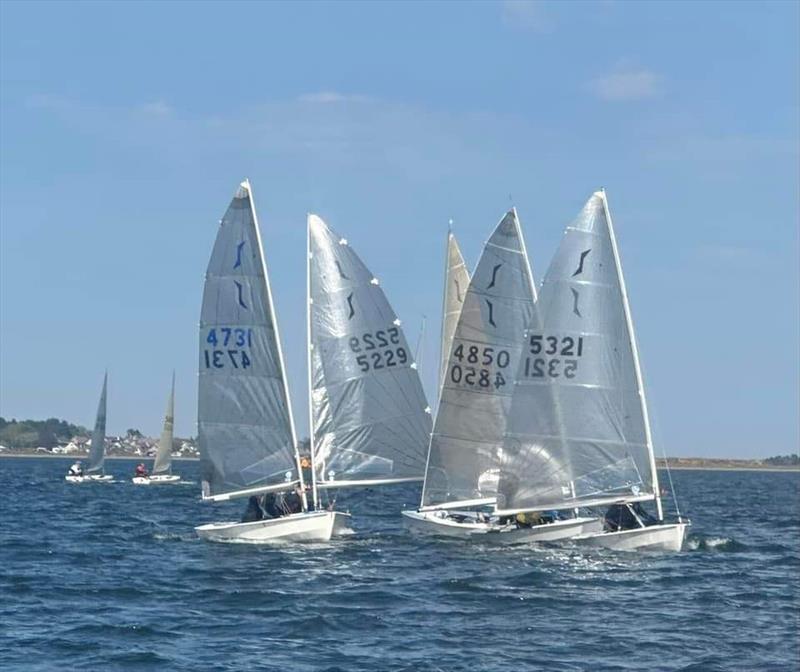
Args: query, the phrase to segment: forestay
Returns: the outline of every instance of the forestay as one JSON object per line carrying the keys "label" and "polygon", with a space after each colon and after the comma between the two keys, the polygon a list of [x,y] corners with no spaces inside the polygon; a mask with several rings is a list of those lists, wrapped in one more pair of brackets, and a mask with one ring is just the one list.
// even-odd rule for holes
{"label": "forestay", "polygon": [[513,386],[513,380],[524,341],[524,331],[531,319],[535,298],[532,275],[516,211],[512,210],[506,214],[487,241],[466,293],[454,335],[431,442],[421,508],[477,505],[494,501],[500,455]]}
{"label": "forestay", "polygon": [[162,431],[152,471],[153,474],[161,474],[169,472],[171,468],[171,458],[173,443],[174,419],[174,374],[173,372],[171,389],[167,404]]}
{"label": "forestay", "polygon": [[504,463],[499,484],[498,512],[506,512],[595,505],[610,501],[653,498],[654,480],[644,404],[637,373],[636,353],[614,238],[603,192],[595,192],[566,232],[546,275],[539,296],[538,311],[544,326],[531,328],[517,376],[504,451]]}
{"label": "forestay", "polygon": [[431,427],[430,413],[410,350],[402,329],[377,280],[347,243],[315,215],[309,215],[309,352],[311,443],[316,482],[319,487],[421,480],[424,472],[425,454]]}
{"label": "forestay", "polygon": [[104,373],[104,379],[93,432],[91,441],[91,445],[86,473],[102,472],[104,467],[105,453],[106,421],[107,405],[107,373]]}
{"label": "forestay", "polygon": [[454,234],[448,231],[445,282],[441,337],[439,383],[440,390],[445,378],[452,342],[470,279],[469,272]]}
{"label": "forestay", "polygon": [[285,486],[296,479],[295,438],[277,327],[250,187],[245,181],[237,191],[222,219],[206,274],[199,334],[199,374],[198,427],[204,497],[223,498]]}

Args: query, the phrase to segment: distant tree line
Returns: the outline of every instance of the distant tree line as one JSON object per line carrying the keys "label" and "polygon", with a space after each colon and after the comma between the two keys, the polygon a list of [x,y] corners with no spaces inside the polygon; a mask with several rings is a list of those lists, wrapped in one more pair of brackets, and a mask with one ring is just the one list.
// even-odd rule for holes
{"label": "distant tree line", "polygon": [[763,461],[767,464],[775,466],[800,466],[800,454],[791,454],[787,455],[775,456],[766,459]]}
{"label": "distant tree line", "polygon": [[29,447],[41,447],[51,448],[62,442],[67,442],[76,436],[85,436],[89,434],[88,430],[82,426],[74,425],[64,420],[53,418],[41,421],[31,420],[10,420],[0,417],[0,445],[16,448]]}

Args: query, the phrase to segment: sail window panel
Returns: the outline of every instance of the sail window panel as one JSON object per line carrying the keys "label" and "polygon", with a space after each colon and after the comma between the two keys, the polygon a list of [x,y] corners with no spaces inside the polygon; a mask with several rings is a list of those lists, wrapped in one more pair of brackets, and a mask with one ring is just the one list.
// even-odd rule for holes
{"label": "sail window panel", "polygon": [[204,450],[204,462],[203,466],[204,480],[208,481],[211,495],[232,492],[249,488],[278,484],[286,480],[285,474],[292,471],[290,462],[292,446],[283,433],[267,426],[256,426],[248,424],[219,424],[204,422],[201,427],[202,437],[201,446]]}
{"label": "sail window panel", "polygon": [[496,441],[488,443],[450,436],[433,435],[431,443],[431,452],[426,479],[422,505],[427,506],[492,497],[496,494],[498,469],[501,445]]}

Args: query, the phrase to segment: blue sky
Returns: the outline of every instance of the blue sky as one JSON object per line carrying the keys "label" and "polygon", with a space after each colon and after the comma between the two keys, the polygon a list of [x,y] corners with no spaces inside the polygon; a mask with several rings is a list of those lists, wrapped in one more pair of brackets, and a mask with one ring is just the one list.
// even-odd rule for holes
{"label": "blue sky", "polygon": [[800,53],[798,3],[323,3],[22,3],[0,2],[0,411],[5,417],[60,417],[91,425],[105,367],[109,369],[109,432],[135,427],[157,434],[173,366],[177,373],[177,430],[195,434],[197,333],[203,275],[218,223],[238,182],[247,175],[253,184],[286,355],[299,432],[306,434],[305,317],[305,212],[317,212],[346,237],[381,281],[413,342],[423,314],[429,318],[422,368],[429,398],[435,381],[444,241],[449,217],[471,266],[490,230],[513,201],[519,211],[537,279],[542,276],[564,228],[596,187],[607,188],[631,298],[657,437],[669,455],[766,456],[798,449],[798,174]]}

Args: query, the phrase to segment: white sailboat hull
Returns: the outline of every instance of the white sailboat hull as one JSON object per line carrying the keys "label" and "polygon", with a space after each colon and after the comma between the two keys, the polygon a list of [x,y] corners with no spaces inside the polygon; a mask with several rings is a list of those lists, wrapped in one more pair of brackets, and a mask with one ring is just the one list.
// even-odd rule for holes
{"label": "white sailboat hull", "polygon": [[132,482],[137,485],[152,485],[174,483],[178,482],[182,479],[179,475],[163,474],[161,475],[152,475],[145,477],[141,477],[137,476],[132,478]]}
{"label": "white sailboat hull", "polygon": [[64,480],[70,483],[104,482],[108,482],[112,481],[114,477],[111,475],[104,475],[99,474],[95,475],[88,475],[78,476],[66,475]]}
{"label": "white sailboat hull", "polygon": [[269,543],[322,542],[329,541],[333,535],[339,533],[346,527],[349,514],[332,511],[313,511],[276,518],[244,523],[230,522],[212,523],[194,528],[200,538],[210,541],[234,543]]}
{"label": "white sailboat hull", "polygon": [[689,523],[686,523],[662,524],[628,530],[613,532],[603,532],[578,538],[577,542],[592,546],[597,546],[620,551],[650,550],[679,552],[682,548]]}
{"label": "white sailboat hull", "polygon": [[486,534],[496,526],[490,523],[482,522],[459,522],[447,517],[442,517],[440,511],[422,511],[403,510],[402,514],[406,524],[412,531],[439,536],[467,538],[475,534]]}
{"label": "white sailboat hull", "polygon": [[603,529],[603,523],[601,519],[596,517],[584,517],[572,519],[559,520],[530,527],[519,527],[507,526],[489,531],[481,540],[505,545],[512,544],[559,541],[584,535],[600,533]]}

